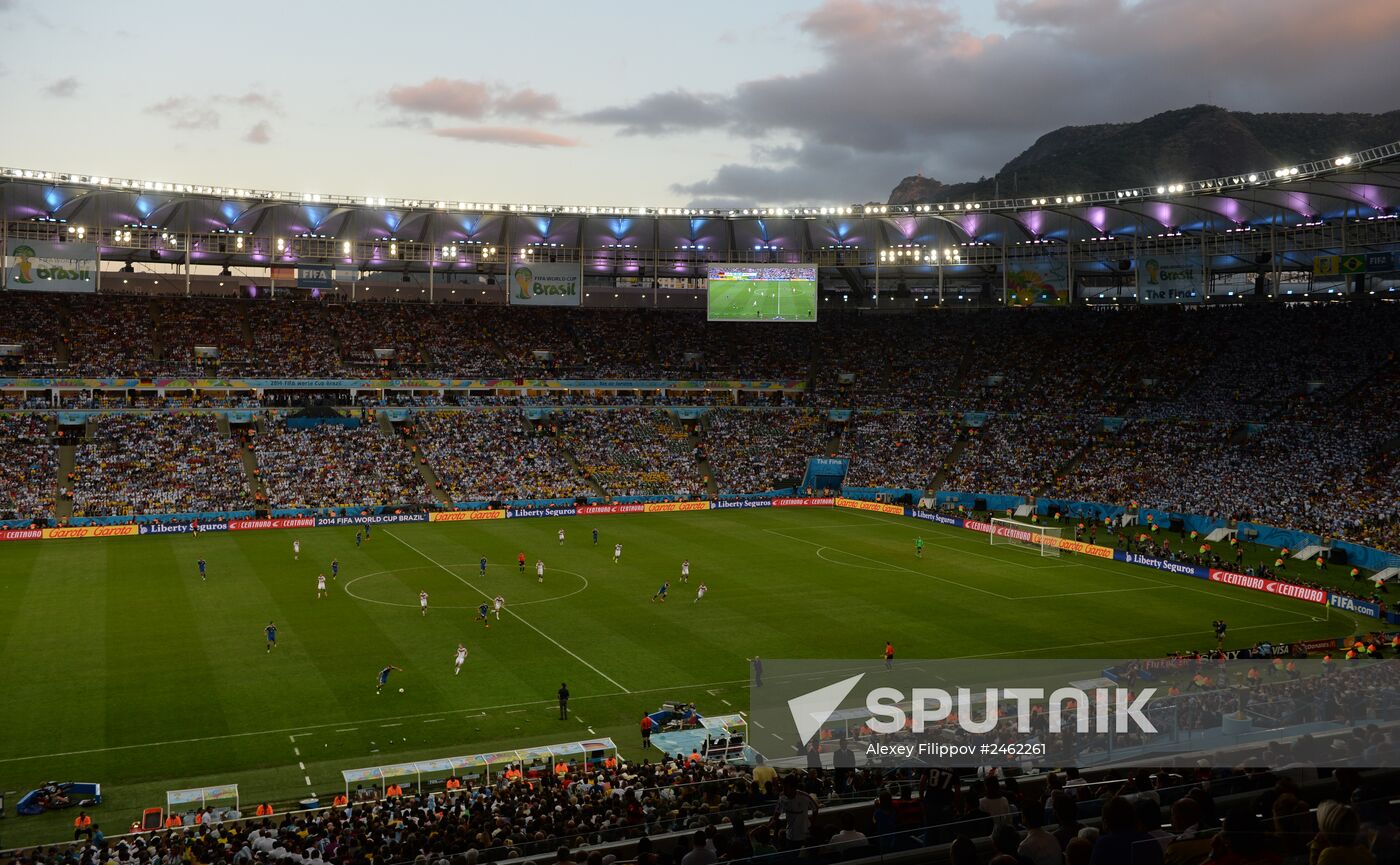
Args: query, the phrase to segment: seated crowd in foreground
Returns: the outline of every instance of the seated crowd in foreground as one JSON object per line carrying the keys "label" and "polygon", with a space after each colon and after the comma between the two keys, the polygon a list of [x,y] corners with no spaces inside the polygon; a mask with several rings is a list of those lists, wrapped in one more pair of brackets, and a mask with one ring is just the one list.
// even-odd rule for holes
{"label": "seated crowd in foreground", "polygon": [[1400,854],[1394,807],[1361,771],[1345,769],[1321,778],[1315,770],[1121,770],[1102,775],[1068,770],[1037,776],[945,770],[886,773],[857,769],[775,772],[769,767],[696,762],[680,759],[581,767],[478,787],[419,794],[357,790],[327,811],[246,818],[236,813],[201,813],[215,819],[121,839],[101,837],[100,827],[79,843],[18,851],[18,865],[158,865],[287,862],[299,865],[390,863],[465,865],[545,854],[555,863],[672,865],[756,861],[834,862],[920,851],[956,865],[1124,865],[1135,862],[1203,865],[1384,865]]}

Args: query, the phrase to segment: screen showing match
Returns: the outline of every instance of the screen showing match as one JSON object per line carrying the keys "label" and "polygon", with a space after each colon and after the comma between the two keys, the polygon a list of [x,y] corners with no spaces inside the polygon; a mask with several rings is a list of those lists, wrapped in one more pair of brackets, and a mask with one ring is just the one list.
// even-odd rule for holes
{"label": "screen showing match", "polygon": [[708,269],[707,289],[708,297],[707,308],[709,321],[790,322],[815,322],[817,317],[817,266],[798,265],[780,266],[778,265],[714,265]]}

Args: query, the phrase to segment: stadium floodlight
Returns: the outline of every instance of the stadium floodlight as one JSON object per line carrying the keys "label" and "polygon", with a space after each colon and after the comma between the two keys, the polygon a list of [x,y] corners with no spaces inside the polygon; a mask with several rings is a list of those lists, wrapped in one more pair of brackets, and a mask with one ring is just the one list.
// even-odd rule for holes
{"label": "stadium floodlight", "polygon": [[1253,183],[1257,181],[1258,175],[1252,173],[1248,175],[1248,182]]}
{"label": "stadium floodlight", "polygon": [[343,242],[342,247],[343,254],[347,255],[351,254],[352,246],[351,242],[347,240]]}
{"label": "stadium floodlight", "polygon": [[1335,159],[1334,164],[1339,167],[1350,165],[1353,159],[1351,155],[1345,155]]}
{"label": "stadium floodlight", "polygon": [[285,249],[285,240],[279,236],[276,240],[276,248],[278,252],[283,252]]}

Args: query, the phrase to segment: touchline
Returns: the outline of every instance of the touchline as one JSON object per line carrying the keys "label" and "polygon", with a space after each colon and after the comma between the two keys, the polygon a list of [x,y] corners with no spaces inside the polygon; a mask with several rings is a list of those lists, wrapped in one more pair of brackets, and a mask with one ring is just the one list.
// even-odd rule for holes
{"label": "touchline", "polygon": [[[881,734],[896,734],[906,730],[923,733],[929,723],[947,722],[955,709],[957,726],[970,733],[986,733],[992,731],[1002,719],[1011,715],[995,709],[1004,702],[1014,702],[1017,732],[1030,732],[1034,703],[1048,703],[1047,718],[1049,733],[1061,733],[1066,706],[1073,710],[1092,707],[1093,711],[1075,711],[1075,730],[1080,733],[1089,733],[1092,724],[1096,733],[1127,732],[1157,733],[1157,729],[1142,712],[1157,688],[1146,688],[1134,695],[1126,688],[1099,687],[1089,691],[1068,686],[1048,692],[1039,688],[957,688],[955,697],[947,690],[940,688],[915,688],[908,696],[897,688],[881,687],[868,692],[865,706],[872,716],[866,723],[872,731]],[[986,708],[981,719],[974,718],[974,706],[979,703]]]}

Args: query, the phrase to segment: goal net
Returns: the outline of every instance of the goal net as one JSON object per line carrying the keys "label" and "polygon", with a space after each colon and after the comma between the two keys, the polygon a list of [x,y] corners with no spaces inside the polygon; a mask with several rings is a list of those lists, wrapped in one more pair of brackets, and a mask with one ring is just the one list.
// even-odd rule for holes
{"label": "goal net", "polygon": [[991,522],[994,528],[990,535],[991,546],[1005,545],[1037,550],[1041,556],[1057,557],[1062,554],[1057,542],[1061,537],[1062,527],[1046,526],[1005,518],[993,518]]}

